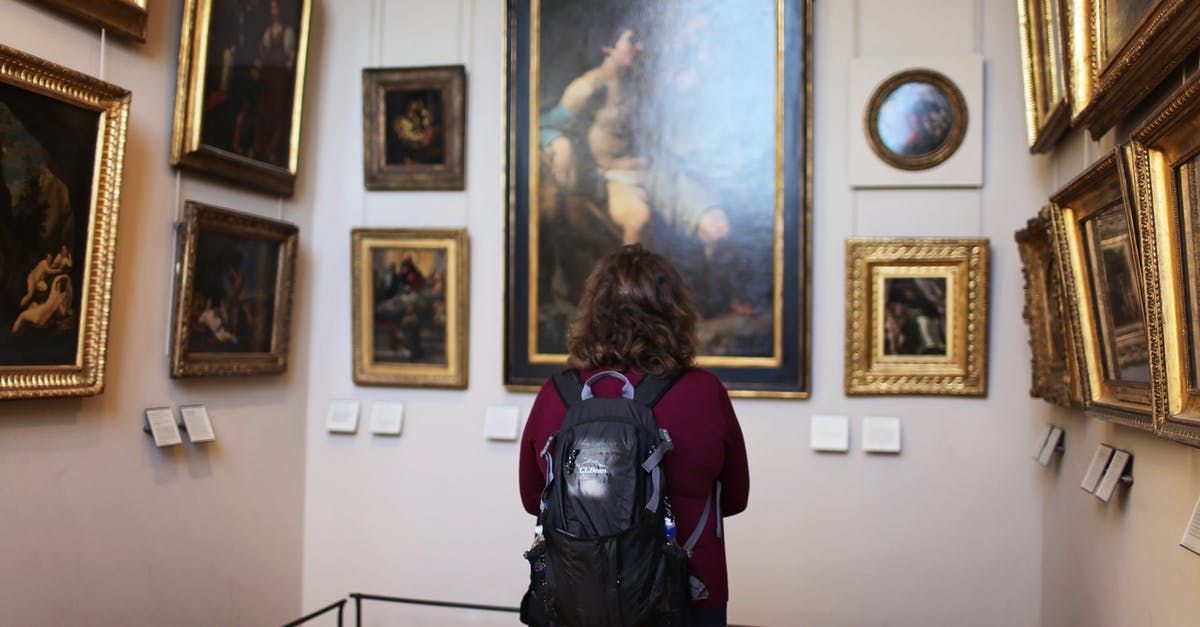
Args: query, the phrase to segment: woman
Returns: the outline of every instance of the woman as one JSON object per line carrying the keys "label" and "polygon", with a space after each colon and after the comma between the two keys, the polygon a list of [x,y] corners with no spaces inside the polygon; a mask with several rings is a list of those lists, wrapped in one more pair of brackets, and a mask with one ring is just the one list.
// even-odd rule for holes
{"label": "woman", "polygon": [[[740,427],[724,386],[713,373],[692,365],[695,357],[697,309],[679,274],[666,258],[634,243],[605,254],[587,280],[576,319],[568,334],[568,365],[579,370],[584,379],[601,370],[621,370],[635,386],[645,373],[670,378],[675,382],[653,409],[659,427],[668,431],[676,447],[664,459],[671,503],[677,524],[677,537],[689,538],[700,519],[707,498],[721,485],[715,516],[710,514],[689,561],[690,572],[707,586],[707,597],[691,602],[687,626],[725,626],[728,591],[725,551],[721,517],[743,512],[748,500],[749,482],[746,451]],[[567,409],[550,380],[541,387],[526,424],[520,448],[519,481],[524,508],[536,516],[546,476],[545,461],[538,455],[551,434],[560,427]],[[619,396],[621,381],[611,376],[594,383],[596,396]]]}

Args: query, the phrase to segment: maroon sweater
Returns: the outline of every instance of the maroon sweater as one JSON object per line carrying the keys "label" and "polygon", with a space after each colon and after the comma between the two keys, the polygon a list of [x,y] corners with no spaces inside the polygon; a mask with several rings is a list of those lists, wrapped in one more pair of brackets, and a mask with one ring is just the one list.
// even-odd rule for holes
{"label": "maroon sweater", "polygon": [[[722,484],[719,515],[728,516],[742,512],[747,504],[749,485],[747,457],[742,433],[726,389],[715,375],[703,368],[692,368],[679,377],[654,408],[658,425],[669,432],[676,448],[664,458],[672,507],[677,519],[678,540],[681,544],[690,536],[698,523],[707,497],[718,479]],[[519,463],[519,483],[523,505],[529,513],[537,515],[546,475],[545,461],[539,454],[551,434],[558,430],[567,411],[551,380],[547,381],[537,395],[522,435]],[[689,560],[690,571],[708,586],[709,598],[696,604],[701,607],[718,607],[726,604],[729,596],[724,539],[716,534],[720,516],[713,510]],[[596,396],[619,396],[621,383],[616,377],[606,377],[595,383],[593,389]],[[642,377],[641,372],[624,371],[635,386]],[[594,371],[586,371],[581,374],[585,381]]]}

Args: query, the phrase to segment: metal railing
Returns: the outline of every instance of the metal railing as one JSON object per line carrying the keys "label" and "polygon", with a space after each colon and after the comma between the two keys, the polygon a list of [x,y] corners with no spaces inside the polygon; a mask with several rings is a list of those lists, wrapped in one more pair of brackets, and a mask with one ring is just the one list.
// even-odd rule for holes
{"label": "metal railing", "polygon": [[349,595],[355,602],[356,627],[362,627],[362,602],[365,600],[441,607],[450,608],[513,613],[519,613],[519,608],[513,607],[465,603],[394,597],[359,593],[353,593]]}

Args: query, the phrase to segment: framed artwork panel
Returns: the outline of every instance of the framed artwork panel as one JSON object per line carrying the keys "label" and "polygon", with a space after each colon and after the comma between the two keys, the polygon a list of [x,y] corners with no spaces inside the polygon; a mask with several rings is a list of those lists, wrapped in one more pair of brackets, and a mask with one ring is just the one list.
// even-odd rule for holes
{"label": "framed artwork panel", "polygon": [[311,4],[311,0],[186,0],[184,4],[170,160],[172,165],[237,182],[246,187],[281,196],[292,195],[297,168]]}
{"label": "framed artwork panel", "polygon": [[986,396],[989,245],[987,239],[911,238],[849,238],[846,243],[846,352],[844,389],[847,395],[919,395]]}
{"label": "framed artwork panel", "polygon": [[35,3],[53,7],[77,18],[105,29],[141,42],[146,42],[148,0],[29,0]]}
{"label": "framed artwork panel", "polygon": [[95,395],[103,391],[121,179],[131,94],[126,90],[13,49],[0,44],[0,399]]}
{"label": "framed artwork panel", "polygon": [[1085,126],[1097,140],[1148,95],[1191,52],[1200,46],[1200,14],[1188,0],[1070,0],[1070,29],[1072,126]]}
{"label": "framed artwork panel", "polygon": [[688,284],[700,308],[698,364],[717,372],[734,396],[805,397],[809,394],[811,133],[811,0],[755,0],[734,5],[717,0],[647,3],[631,0],[508,0],[508,211],[504,385],[510,389],[534,390],[567,361],[565,338],[588,273],[604,252],[626,243],[639,242],[671,259]]}
{"label": "framed artwork panel", "polygon": [[915,187],[978,187],[983,181],[983,58],[974,54],[900,57],[858,57],[851,60],[849,76],[849,107],[860,115],[863,123],[848,125],[847,146],[850,185],[859,188]]}
{"label": "framed artwork panel", "polygon": [[1160,435],[1195,446],[1200,446],[1200,260],[1200,96],[1200,81],[1194,78],[1179,89],[1133,133],[1137,210],[1144,232],[1153,235],[1142,238],[1145,251],[1141,259],[1146,280],[1148,332],[1152,338],[1161,338],[1161,361],[1156,361],[1156,380],[1162,380],[1162,392],[1157,398]]}
{"label": "framed artwork panel", "polygon": [[361,385],[466,389],[468,384],[469,294],[469,253],[466,229],[359,229],[352,230],[353,342],[354,382]]}
{"label": "framed artwork panel", "polygon": [[298,234],[298,228],[292,224],[187,200],[183,220],[177,231],[178,240],[171,351],[171,377],[277,374],[286,372]]}
{"label": "framed artwork panel", "polygon": [[1029,343],[1032,353],[1030,396],[1063,406],[1075,406],[1082,402],[1072,336],[1068,328],[1067,303],[1049,207],[1044,207],[1036,217],[1030,219],[1024,228],[1015,233],[1025,279],[1023,316],[1030,332]]}
{"label": "framed artwork panel", "polygon": [[1135,226],[1138,220],[1127,200],[1127,190],[1122,184],[1125,160],[1118,149],[1095,163],[1052,196],[1052,216],[1065,287],[1085,411],[1119,423],[1148,430],[1155,429],[1154,394],[1152,367],[1161,343],[1151,338],[1142,304],[1145,294],[1140,256],[1144,251],[1135,239],[1142,230]]}
{"label": "framed artwork panel", "polygon": [[1022,64],[1028,138],[1031,153],[1048,152],[1070,127],[1070,101],[1067,44],[1068,15],[1066,0],[1019,0],[1018,5],[1022,58]]}
{"label": "framed artwork panel", "polygon": [[364,140],[364,179],[368,190],[414,190],[431,189],[462,190],[465,186],[465,159],[466,85],[465,69],[462,65],[407,68],[371,68],[363,70]]}

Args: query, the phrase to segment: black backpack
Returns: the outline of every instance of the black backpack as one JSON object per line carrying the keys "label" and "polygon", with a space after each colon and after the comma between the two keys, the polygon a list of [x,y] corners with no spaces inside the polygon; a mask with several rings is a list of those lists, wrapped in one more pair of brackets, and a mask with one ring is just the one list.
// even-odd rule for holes
{"label": "black backpack", "polygon": [[[662,457],[674,447],[667,432],[658,428],[652,409],[673,382],[646,375],[635,389],[624,375],[615,371],[602,371],[584,383],[575,369],[557,373],[552,380],[568,409],[560,429],[550,437],[542,452],[547,462],[547,479],[539,522],[541,534],[526,554],[531,566],[531,586],[522,603],[522,622],[542,626],[550,621],[574,627],[627,627],[643,625],[682,625],[688,597],[687,550],[668,540],[665,528],[674,524],[669,508]],[[593,397],[590,384],[607,375],[624,380],[621,398]]]}

